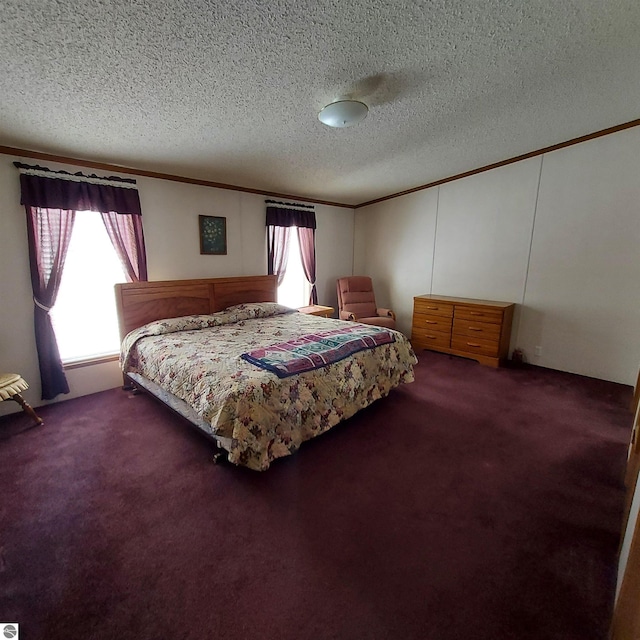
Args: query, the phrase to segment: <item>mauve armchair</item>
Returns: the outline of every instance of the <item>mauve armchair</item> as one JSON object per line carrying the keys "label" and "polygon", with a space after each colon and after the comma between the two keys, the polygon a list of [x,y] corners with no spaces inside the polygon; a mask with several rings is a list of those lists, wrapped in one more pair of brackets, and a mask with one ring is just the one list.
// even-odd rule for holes
{"label": "mauve armchair", "polygon": [[391,309],[377,308],[371,278],[366,276],[353,276],[337,279],[337,294],[339,310],[339,319],[348,320],[395,329],[395,314]]}

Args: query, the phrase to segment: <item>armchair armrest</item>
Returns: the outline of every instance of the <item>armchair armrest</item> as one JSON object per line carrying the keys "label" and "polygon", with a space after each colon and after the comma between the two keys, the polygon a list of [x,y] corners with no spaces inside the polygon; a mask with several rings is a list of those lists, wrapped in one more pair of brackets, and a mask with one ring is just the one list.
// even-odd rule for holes
{"label": "armchair armrest", "polygon": [[396,317],[395,314],[391,309],[382,308],[378,308],[377,311],[377,315],[379,316],[386,317],[390,317],[394,319],[395,321]]}
{"label": "armchair armrest", "polygon": [[339,313],[339,319],[344,320],[351,321],[355,321],[356,319],[356,315],[351,312],[341,310]]}

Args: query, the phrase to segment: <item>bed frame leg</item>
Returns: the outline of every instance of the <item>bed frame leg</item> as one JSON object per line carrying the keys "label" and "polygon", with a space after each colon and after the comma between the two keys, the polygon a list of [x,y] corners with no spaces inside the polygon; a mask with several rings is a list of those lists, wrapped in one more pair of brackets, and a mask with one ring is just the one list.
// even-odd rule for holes
{"label": "bed frame leg", "polygon": [[131,391],[134,387],[133,383],[129,377],[124,373],[123,374],[123,383],[122,390],[125,391]]}
{"label": "bed frame leg", "polygon": [[226,451],[222,450],[223,449],[219,449],[214,452],[212,459],[213,464],[217,465],[222,464],[227,461],[227,458]]}

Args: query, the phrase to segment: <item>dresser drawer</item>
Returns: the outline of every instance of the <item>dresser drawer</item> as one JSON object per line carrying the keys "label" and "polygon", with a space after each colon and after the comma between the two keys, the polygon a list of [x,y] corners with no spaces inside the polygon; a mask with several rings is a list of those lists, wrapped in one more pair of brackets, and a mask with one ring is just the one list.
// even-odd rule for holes
{"label": "dresser drawer", "polygon": [[452,317],[454,306],[453,304],[425,299],[415,298],[414,301],[414,313]]}
{"label": "dresser drawer", "polygon": [[492,324],[488,322],[483,322],[465,319],[456,317],[453,322],[453,335],[494,341],[498,341],[500,336],[501,328],[501,324]]}
{"label": "dresser drawer", "polygon": [[447,333],[451,332],[452,321],[451,317],[433,315],[429,315],[421,313],[415,313],[413,317],[413,328],[427,329],[431,331],[435,331]]}
{"label": "dresser drawer", "polygon": [[497,357],[499,352],[499,340],[477,339],[473,337],[457,336],[453,336],[451,342],[451,348],[457,351],[459,351],[478,354],[486,356]]}
{"label": "dresser drawer", "polygon": [[411,338],[411,342],[421,346],[424,345],[424,348],[428,348],[432,347],[439,348],[449,348],[451,339],[449,333],[442,333],[414,327]]}
{"label": "dresser drawer", "polygon": [[455,318],[464,320],[479,321],[497,324],[501,324],[503,317],[503,311],[499,309],[478,306],[476,307],[457,305],[455,309]]}

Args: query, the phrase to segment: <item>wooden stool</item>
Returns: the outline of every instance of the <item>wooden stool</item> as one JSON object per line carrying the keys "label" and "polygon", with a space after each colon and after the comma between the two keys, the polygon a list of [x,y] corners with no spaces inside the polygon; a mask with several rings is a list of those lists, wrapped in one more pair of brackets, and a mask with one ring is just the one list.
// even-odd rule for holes
{"label": "wooden stool", "polygon": [[38,425],[42,425],[43,421],[35,412],[33,408],[26,402],[20,394],[20,392],[26,390],[29,386],[25,380],[18,374],[0,374],[0,401],[9,400],[14,400],[22,407],[23,411],[29,415]]}

